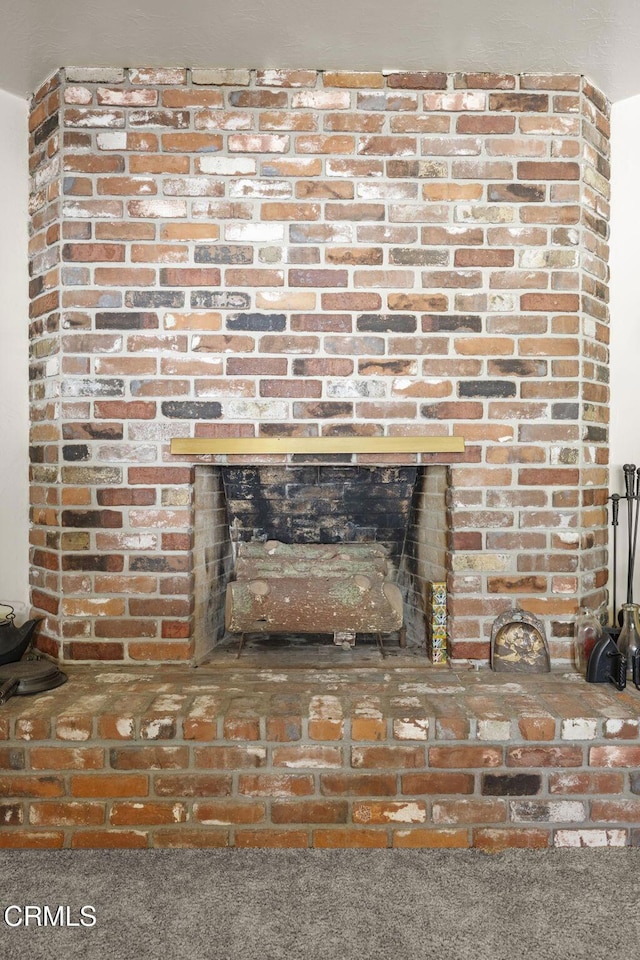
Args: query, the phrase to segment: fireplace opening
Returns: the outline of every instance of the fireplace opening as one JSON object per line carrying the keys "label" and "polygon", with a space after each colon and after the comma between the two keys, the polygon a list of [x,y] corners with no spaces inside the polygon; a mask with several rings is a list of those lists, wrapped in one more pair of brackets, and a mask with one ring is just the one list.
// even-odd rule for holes
{"label": "fireplace opening", "polygon": [[[195,662],[237,651],[246,625],[245,648],[255,652],[292,650],[330,654],[337,641],[347,649],[374,653],[382,640],[385,651],[446,660],[443,592],[447,571],[447,467],[439,465],[427,466],[298,465],[198,466],[195,471]],[[277,604],[284,586],[292,587],[303,615],[297,619]],[[370,623],[362,616],[352,621],[354,604],[346,593],[360,589],[364,606],[378,614]],[[278,628],[271,631],[251,618],[267,607]],[[432,612],[437,593],[440,614],[436,624]],[[315,567],[322,583],[318,589],[311,575]],[[321,590],[332,592],[323,605]],[[317,631],[310,618],[317,608]],[[244,588],[250,581],[258,596]],[[269,581],[269,574],[289,580]],[[293,629],[296,622],[305,624],[301,630]],[[399,608],[399,619],[394,618],[393,607]],[[270,594],[267,604],[259,594]]]}

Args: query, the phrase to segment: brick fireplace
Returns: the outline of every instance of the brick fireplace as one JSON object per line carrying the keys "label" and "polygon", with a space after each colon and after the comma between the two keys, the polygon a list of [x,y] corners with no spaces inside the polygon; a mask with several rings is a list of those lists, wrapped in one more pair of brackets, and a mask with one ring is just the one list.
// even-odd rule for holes
{"label": "brick fireplace", "polygon": [[[203,529],[225,523],[212,493],[226,466],[267,469],[310,466],[418,468],[443,484],[443,564],[449,592],[449,653],[453,661],[487,662],[492,620],[515,603],[544,619],[554,661],[569,661],[574,617],[581,603],[596,607],[605,598],[608,386],[607,324],[608,102],[583,76],[319,72],[308,70],[68,69],[56,73],[33,97],[31,116],[31,218],[32,604],[45,619],[40,646],[66,661],[189,662],[203,649],[206,598],[195,588],[203,568]],[[464,437],[465,453],[325,457],[171,454],[171,439]],[[210,507],[196,509],[204,491]]]}
{"label": "brick fireplace", "polygon": [[[0,717],[0,847],[466,847],[637,846],[640,842],[639,725],[636,690],[588,685],[569,665],[574,616],[581,602],[595,608],[607,595],[606,514],[608,443],[608,101],[583,77],[567,75],[68,68],[53,75],[33,97],[31,116],[31,545],[33,609],[44,617],[40,647],[63,660],[70,682],[48,694],[10,700]],[[414,643],[423,651],[426,583],[439,577],[447,582],[450,669],[433,668],[425,656],[341,662],[272,669],[264,658],[200,664],[222,633],[222,601],[235,541],[274,536],[295,541],[384,541],[397,564]],[[493,618],[516,604],[544,619],[555,668],[549,675],[521,677],[484,670]]]}

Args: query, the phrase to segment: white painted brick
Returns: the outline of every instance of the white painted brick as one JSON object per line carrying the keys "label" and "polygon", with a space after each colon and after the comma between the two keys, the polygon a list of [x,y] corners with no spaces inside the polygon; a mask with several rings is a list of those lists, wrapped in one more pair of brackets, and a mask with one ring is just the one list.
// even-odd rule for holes
{"label": "white painted brick", "polygon": [[388,822],[397,823],[421,823],[426,821],[426,810],[414,801],[405,802],[387,803],[382,814],[383,819]]}
{"label": "white painted brick", "polygon": [[506,313],[511,313],[517,310],[518,299],[516,294],[498,293],[489,293],[487,300],[487,309],[489,312]]}
{"label": "white painted brick", "polygon": [[429,722],[428,718],[410,718],[408,719],[395,719],[393,722],[393,735],[395,739],[402,740],[428,740]]}
{"label": "white painted brick", "polygon": [[343,709],[341,700],[338,697],[329,695],[324,696],[320,695],[316,695],[311,698],[309,708],[309,720],[341,720],[343,716]]}
{"label": "white painted brick", "polygon": [[255,174],[257,169],[257,163],[255,159],[248,157],[232,157],[204,156],[197,159],[197,164],[198,168],[201,173],[206,173],[229,176],[239,176]]}
{"label": "white painted brick", "polygon": [[264,401],[237,400],[229,402],[227,406],[227,413],[230,418],[255,420],[286,421],[289,415],[289,404],[283,401]]}
{"label": "white painted brick", "polygon": [[371,380],[359,381],[345,378],[337,380],[327,380],[325,383],[326,395],[330,398],[344,398],[348,399],[371,398],[381,398],[386,396],[386,387],[384,383]]}
{"label": "white painted brick", "polygon": [[271,241],[284,239],[284,226],[274,223],[230,223],[225,225],[225,238],[228,240],[238,241],[259,242]]}
{"label": "white painted brick", "polygon": [[351,104],[351,95],[349,91],[319,90],[305,91],[294,94],[292,98],[292,106],[295,108],[301,108],[315,110],[320,110],[327,109],[331,110],[342,109],[348,109]]}
{"label": "white painted brick", "polygon": [[142,84],[152,83],[161,84],[179,84],[183,83],[186,71],[182,68],[151,68],[134,68],[129,70],[129,75],[131,83]]}
{"label": "white painted brick", "polygon": [[287,198],[292,196],[293,189],[292,184],[286,181],[271,180],[241,179],[240,180],[232,181],[229,186],[229,196],[234,198],[243,197],[270,198]]}
{"label": "white painted brick", "polygon": [[569,800],[546,801],[535,799],[537,800],[511,800],[509,804],[511,821],[519,823],[564,822],[580,822],[587,819],[585,804],[579,801]]}
{"label": "white painted brick", "polygon": [[614,736],[622,731],[625,726],[632,725],[637,732],[640,722],[634,718],[627,718],[623,719],[619,718],[608,718],[604,724],[604,731],[606,736]]}
{"label": "white painted brick", "polygon": [[120,68],[82,67],[67,67],[65,73],[67,81],[78,83],[120,83],[124,81],[125,77],[125,70]]}
{"label": "white painted brick", "polygon": [[602,830],[598,829],[590,829],[570,830],[562,829],[555,832],[553,843],[557,847],[623,847],[627,845],[626,831],[621,829]]}
{"label": "white painted brick", "polygon": [[579,718],[570,718],[562,721],[561,730],[561,737],[565,740],[590,740],[595,739],[597,732],[597,720],[593,719]]}
{"label": "white painted brick", "polygon": [[209,69],[197,68],[193,68],[191,72],[192,82],[198,85],[217,85],[246,86],[250,84],[251,80],[251,72],[247,69],[235,69],[215,68]]}
{"label": "white painted brick", "polygon": [[99,150],[125,150],[127,145],[127,136],[126,132],[119,132],[99,133],[96,136],[96,142]]}
{"label": "white painted brick", "polygon": [[509,740],[511,737],[511,725],[509,720],[503,720],[479,719],[477,725],[477,739],[488,741],[498,741]]}
{"label": "white painted brick", "polygon": [[64,92],[64,100],[65,104],[78,105],[86,105],[92,102],[93,97],[93,93],[90,89],[80,86],[75,87],[67,87]]}

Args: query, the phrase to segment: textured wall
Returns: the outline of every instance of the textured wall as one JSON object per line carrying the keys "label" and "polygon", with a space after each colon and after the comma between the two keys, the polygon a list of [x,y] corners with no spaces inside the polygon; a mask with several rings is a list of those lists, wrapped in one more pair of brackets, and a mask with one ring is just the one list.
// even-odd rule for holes
{"label": "textured wall", "polygon": [[[635,423],[635,411],[637,407],[637,359],[640,355],[640,323],[638,318],[635,246],[635,234],[640,213],[640,203],[635,186],[638,150],[640,146],[640,97],[633,98],[614,104],[612,110],[612,142],[615,146],[612,152],[611,285],[611,463],[611,490],[621,494],[625,492],[623,465],[630,462],[640,465],[640,432]],[[628,555],[627,512],[623,504],[618,531],[618,605],[626,599],[627,559]],[[635,563],[634,598],[640,598],[640,564]]]}
{"label": "textured wall", "polygon": [[460,434],[468,444],[451,469],[449,567],[452,655],[486,659],[492,619],[516,602],[547,619],[555,657],[568,657],[572,620],[580,600],[598,603],[606,580],[607,338],[608,104],[582,77],[223,70],[73,70],[54,77],[32,103],[33,250],[34,604],[47,612],[51,650],[66,640],[66,656],[95,658],[116,629],[127,656],[133,656],[127,623],[156,622],[156,656],[162,658],[163,643],[181,636],[188,653],[193,602],[190,563],[192,516],[191,468],[168,454],[171,436]]}
{"label": "textured wall", "polygon": [[0,326],[3,350],[0,355],[0,404],[3,422],[0,475],[0,528],[2,532],[2,546],[0,550],[0,598],[27,603],[29,594],[28,571],[28,378],[27,374],[28,326],[28,278],[25,260],[27,241],[26,211],[28,191],[26,123],[28,106],[24,101],[0,91],[0,124],[2,131],[2,149],[0,153],[0,204],[2,211],[2,230],[0,234]]}

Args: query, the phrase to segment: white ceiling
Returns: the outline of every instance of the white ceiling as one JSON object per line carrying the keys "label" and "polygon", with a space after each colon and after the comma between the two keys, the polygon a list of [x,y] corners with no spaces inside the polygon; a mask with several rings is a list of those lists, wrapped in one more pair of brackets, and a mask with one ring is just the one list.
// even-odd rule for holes
{"label": "white ceiling", "polygon": [[26,97],[59,66],[313,67],[368,70],[399,69],[585,73],[613,101],[640,93],[640,0],[0,0],[0,89]]}

